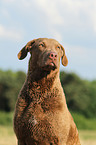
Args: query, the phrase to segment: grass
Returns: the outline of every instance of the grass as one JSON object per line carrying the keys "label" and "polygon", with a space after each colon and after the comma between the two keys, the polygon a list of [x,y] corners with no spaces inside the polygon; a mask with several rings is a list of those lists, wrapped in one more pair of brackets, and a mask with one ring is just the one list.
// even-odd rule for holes
{"label": "grass", "polygon": [[92,130],[91,131],[89,130],[81,130],[79,131],[80,137],[84,140],[88,140],[88,139],[92,140],[96,140],[96,131]]}
{"label": "grass", "polygon": [[[78,129],[79,129],[79,133],[80,137],[81,145],[96,145],[96,119],[88,119],[81,115],[76,113],[72,113],[72,115],[76,124]],[[0,112],[0,145],[16,145],[16,141],[17,143],[16,137],[14,133],[12,125],[13,123],[12,124],[13,120],[12,122],[13,118],[13,113],[10,113]]]}
{"label": "grass", "polygon": [[78,129],[81,130],[96,130],[96,118],[92,118],[88,119],[90,118],[85,118],[83,115],[75,113],[71,113],[73,117]]}
{"label": "grass", "polygon": [[[75,113],[71,112],[73,113],[71,113],[73,117],[78,129],[81,130],[96,130],[96,118],[92,119],[88,119],[83,116],[83,115]],[[11,112],[12,113],[0,112],[0,125],[8,126],[12,126],[13,122],[13,113]]]}
{"label": "grass", "polygon": [[79,133],[81,145],[96,145],[96,131],[92,130],[80,130]]}
{"label": "grass", "polygon": [[13,113],[12,112],[8,113],[4,112],[0,112],[0,125],[6,125],[4,126],[8,125],[6,126],[12,126],[13,118]]}
{"label": "grass", "polygon": [[[0,124],[0,145],[17,145],[17,142],[16,137],[14,133],[13,128],[12,126],[1,126]],[[96,145],[96,131],[84,130],[79,130],[80,139],[81,145],[91,145],[89,144],[93,145]]]}
{"label": "grass", "polygon": [[0,124],[0,145],[16,145],[16,139],[12,126],[1,126]]}

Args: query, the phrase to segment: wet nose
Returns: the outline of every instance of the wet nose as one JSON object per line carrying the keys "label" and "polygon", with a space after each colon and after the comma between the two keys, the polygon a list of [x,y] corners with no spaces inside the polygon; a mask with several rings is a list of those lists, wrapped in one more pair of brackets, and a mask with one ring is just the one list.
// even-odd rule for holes
{"label": "wet nose", "polygon": [[52,52],[49,54],[49,58],[52,59],[57,59],[57,53],[53,52]]}

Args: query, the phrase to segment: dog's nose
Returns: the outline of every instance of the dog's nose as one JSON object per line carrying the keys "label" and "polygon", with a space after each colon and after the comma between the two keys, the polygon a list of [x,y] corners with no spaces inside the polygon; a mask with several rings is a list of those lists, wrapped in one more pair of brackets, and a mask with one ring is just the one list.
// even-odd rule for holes
{"label": "dog's nose", "polygon": [[49,58],[52,59],[57,59],[57,53],[53,52],[52,52],[49,54]]}

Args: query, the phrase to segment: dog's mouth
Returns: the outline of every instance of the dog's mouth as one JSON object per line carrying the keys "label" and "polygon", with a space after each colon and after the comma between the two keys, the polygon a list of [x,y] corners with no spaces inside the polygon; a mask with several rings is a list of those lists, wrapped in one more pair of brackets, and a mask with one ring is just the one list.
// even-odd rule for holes
{"label": "dog's mouth", "polygon": [[50,67],[54,67],[56,65],[52,62],[50,62],[49,65]]}
{"label": "dog's mouth", "polygon": [[41,67],[45,70],[49,70],[47,71],[51,70],[55,70],[57,67],[56,63],[52,61],[49,61],[45,62],[45,63],[43,67]]}

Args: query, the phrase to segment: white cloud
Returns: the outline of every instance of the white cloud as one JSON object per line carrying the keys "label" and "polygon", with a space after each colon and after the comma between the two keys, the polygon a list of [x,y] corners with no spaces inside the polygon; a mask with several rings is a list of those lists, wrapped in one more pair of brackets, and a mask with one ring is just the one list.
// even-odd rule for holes
{"label": "white cloud", "polygon": [[55,29],[53,28],[50,30],[52,37],[53,38],[59,41],[60,42],[62,42],[62,34],[61,36],[60,32],[59,32]]}
{"label": "white cloud", "polygon": [[5,18],[9,19],[10,17],[10,15],[7,9],[5,8],[1,8],[0,12],[3,16]]}
{"label": "white cloud", "polygon": [[32,7],[34,6],[40,10],[44,15],[46,20],[49,25],[54,27],[55,26],[60,26],[62,25],[67,28],[70,26],[71,28],[74,27],[78,26],[79,27],[83,27],[85,23],[86,24],[91,25],[93,28],[95,32],[96,30],[96,1],[94,0],[75,0],[1,0],[8,4],[9,3],[14,3],[15,1],[16,5],[21,9],[22,12],[22,8],[25,12],[26,13],[30,8],[30,12],[34,13],[34,16],[36,12],[33,12]]}
{"label": "white cloud", "polygon": [[36,0],[35,3],[35,4],[40,10],[40,11],[44,13],[45,17],[48,30],[51,36],[59,41],[62,41],[62,36],[61,34],[56,27],[61,26],[62,24],[62,27],[64,22],[63,21],[63,17],[61,15],[59,9],[58,11],[58,6],[55,0]]}
{"label": "white cloud", "polygon": [[96,55],[95,57],[96,53],[96,49],[91,49],[93,48],[89,49],[85,47],[75,46],[71,46],[67,44],[65,44],[64,47],[70,62],[70,66],[73,66],[73,64],[76,68],[76,66],[80,66],[84,67],[85,65],[85,68],[89,68],[88,67],[93,65],[94,66],[96,62]]}
{"label": "white cloud", "polygon": [[18,32],[15,30],[5,28],[3,25],[0,25],[0,37],[3,38],[15,40],[16,39],[17,40],[21,40],[22,38],[22,34],[19,32]]}
{"label": "white cloud", "polygon": [[63,44],[64,48],[65,48],[65,52],[67,56],[68,60],[68,65],[65,69],[61,64],[61,70],[67,71],[66,70],[69,72],[72,71],[70,72],[74,72],[78,74],[85,79],[86,78],[91,80],[95,78],[96,80],[96,66],[95,68],[96,64],[96,49],[88,49],[85,47],[76,46],[72,46],[67,44]]}
{"label": "white cloud", "polygon": [[[82,36],[84,32],[85,38],[87,34],[87,38],[90,31],[93,36],[95,32],[96,34],[96,2],[95,0],[89,1],[91,0],[77,0],[79,1],[73,0],[37,0],[33,3],[44,13],[44,15],[48,29],[48,30],[52,36],[54,36],[60,40],[64,39],[63,38],[62,33],[58,28],[62,27],[62,31],[70,33],[74,35],[74,31],[77,32],[77,37],[82,37]],[[87,39],[86,37],[85,39]]]}
{"label": "white cloud", "polygon": [[[77,31],[79,32],[77,32],[80,37],[81,34],[82,36],[81,31],[88,32],[91,28],[91,31],[96,32],[96,1],[94,0],[77,0],[79,1],[73,0],[35,0],[37,1],[31,0],[2,0],[6,5],[12,3],[10,6],[17,6],[15,7],[14,8],[16,12],[17,7],[19,12],[21,9],[20,15],[21,13],[21,15],[25,13],[25,18],[26,20],[26,16],[30,15],[29,18],[27,16],[27,20],[30,20],[31,24],[32,22],[30,17],[34,12],[34,20],[38,19],[39,15],[35,19],[35,15],[37,16],[35,11],[33,11],[33,7],[35,7],[37,11],[38,10],[37,14],[39,11],[41,15],[42,13],[42,19],[40,23],[42,26],[43,21],[42,21],[44,18],[44,22],[47,28],[47,31],[54,37],[55,37],[61,41],[62,41],[63,37],[62,32],[63,31],[67,33],[67,31],[71,31],[71,34],[75,29],[75,33]],[[2,10],[3,15],[4,15],[7,17],[11,18],[10,13],[8,13],[8,8],[7,10],[5,6],[5,9]],[[10,31],[10,38],[13,34],[13,29],[11,33]],[[59,28],[62,27],[62,31]],[[16,36],[18,35],[16,31]],[[9,34],[9,32],[6,33]],[[19,2],[19,6],[18,4]],[[16,5],[13,5],[14,4]]]}
{"label": "white cloud", "polygon": [[0,0],[6,3],[11,3],[17,0]]}
{"label": "white cloud", "polygon": [[75,28],[76,26],[80,27],[84,27],[86,25],[87,28],[88,26],[92,28],[90,29],[96,30],[96,1],[94,0],[77,0],[79,1],[73,0],[60,0],[59,2],[61,3],[60,8],[61,6],[64,7],[63,14],[60,14],[64,16],[65,23],[63,24],[67,27],[68,26],[69,28],[69,24],[72,28],[74,23]]}
{"label": "white cloud", "polygon": [[59,25],[63,24],[63,19],[59,12],[57,8],[57,3],[53,0],[36,0],[35,3],[36,1],[36,5],[38,5],[44,13],[44,15],[45,13],[48,19],[49,23],[57,25]]}

